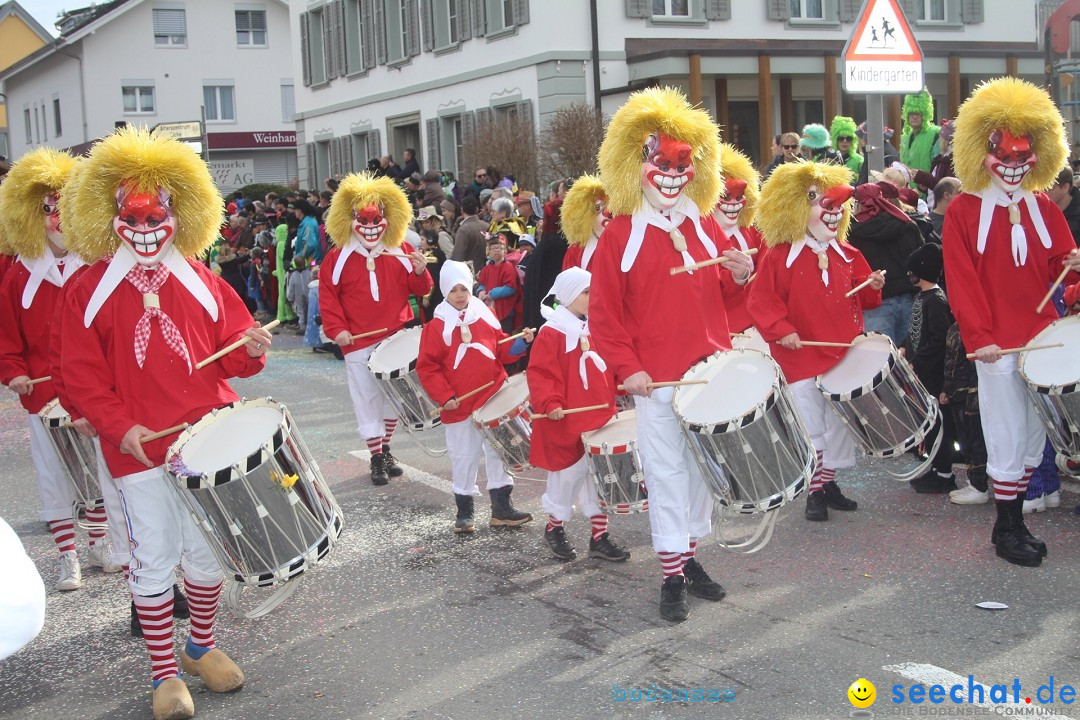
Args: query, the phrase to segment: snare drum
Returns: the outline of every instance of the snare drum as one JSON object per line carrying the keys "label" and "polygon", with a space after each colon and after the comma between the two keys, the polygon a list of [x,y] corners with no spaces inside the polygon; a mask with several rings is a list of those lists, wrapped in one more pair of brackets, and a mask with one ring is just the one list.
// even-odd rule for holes
{"label": "snare drum", "polygon": [[766,355],[771,355],[770,347],[755,327],[751,326],[733,336],[731,342],[734,349],[747,349],[756,350]]}
{"label": "snare drum", "polygon": [[95,509],[101,505],[102,492],[98,475],[98,466],[97,457],[92,439],[83,436],[74,429],[69,413],[61,406],[58,399],[53,399],[43,407],[39,414],[41,420],[65,470],[65,474],[72,486],[78,501],[89,509]]}
{"label": "snare drum", "polygon": [[1070,316],[1053,322],[1030,341],[1032,345],[1063,344],[1059,347],[1021,353],[1018,366],[1030,399],[1042,420],[1048,435],[1057,453],[1065,458],[1059,466],[1069,459],[1080,459],[1080,361],[1080,316]]}
{"label": "snare drum", "polygon": [[599,429],[582,434],[589,474],[596,490],[599,507],[608,515],[624,515],[648,511],[648,496],[644,481],[643,468],[638,452],[637,441],[636,412],[631,410],[617,414]]}
{"label": "snare drum", "polygon": [[270,398],[239,401],[213,411],[183,432],[167,451],[165,468],[227,575],[240,584],[257,587],[266,587],[291,580],[319,562],[332,549],[344,525],[341,511],[286,407]]}
{"label": "snare drum", "polygon": [[473,413],[472,419],[492,448],[501,459],[508,472],[518,473],[530,468],[529,460],[531,437],[531,425],[528,410],[529,392],[525,374],[521,373],[508,378],[503,386]]}
{"label": "snare drum", "polygon": [[368,363],[369,369],[398,415],[408,429],[418,431],[431,429],[441,424],[437,403],[433,402],[420,383],[416,368],[419,352],[422,328],[416,327],[401,330],[380,343],[372,353]]}

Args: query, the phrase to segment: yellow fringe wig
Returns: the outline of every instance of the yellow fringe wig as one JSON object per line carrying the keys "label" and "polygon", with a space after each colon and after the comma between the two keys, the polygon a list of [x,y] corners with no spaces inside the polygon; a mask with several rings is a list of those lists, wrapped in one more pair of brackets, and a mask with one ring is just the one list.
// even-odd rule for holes
{"label": "yellow fringe wig", "polygon": [[69,174],[60,192],[59,209],[62,229],[64,233],[66,243],[70,244],[75,234],[75,230],[67,224],[66,219],[75,216],[74,206],[77,187],[85,173],[87,162],[78,162]]}
{"label": "yellow fringe wig", "polygon": [[599,177],[589,174],[584,174],[573,182],[571,189],[566,193],[561,212],[561,224],[564,236],[570,244],[584,247],[592,236],[596,214],[595,205],[598,201],[606,202],[606,195],[604,187]]}
{"label": "yellow fringe wig", "polygon": [[1057,175],[1067,163],[1068,151],[1063,118],[1047,92],[1041,88],[1020,79],[1004,77],[981,84],[961,106],[955,120],[955,131],[953,139],[955,173],[967,192],[983,191],[991,185],[991,176],[984,166],[990,136],[995,130],[1005,129],[1019,138],[1030,133],[1033,137],[1032,148],[1037,157],[1036,164],[1023,180],[1022,189],[1030,191],[1044,190],[1052,186]]}
{"label": "yellow fringe wig", "polygon": [[695,175],[683,191],[696,203],[703,214],[713,210],[722,187],[718,128],[706,111],[692,107],[682,93],[673,87],[647,89],[633,93],[610,121],[598,154],[600,175],[608,197],[608,208],[614,215],[628,215],[639,209],[644,201],[641,186],[642,145],[650,133],[662,133],[692,146]]}
{"label": "yellow fringe wig", "polygon": [[46,253],[47,241],[43,211],[43,200],[47,194],[60,192],[65,182],[80,161],[67,153],[42,146],[17,160],[0,186],[0,214],[8,252],[29,259],[41,257]]}
{"label": "yellow fringe wig", "polygon": [[[811,204],[808,194],[811,186],[816,186],[819,196],[835,187],[850,184],[851,173],[845,166],[809,162],[784,163],[777,167],[763,185],[758,210],[757,226],[764,235],[769,248],[804,240]],[[838,240],[844,243],[851,223],[850,201],[844,204],[843,213],[838,230]]]}
{"label": "yellow fringe wig", "polygon": [[334,245],[344,248],[349,242],[353,231],[354,211],[370,205],[380,206],[387,221],[387,228],[382,238],[383,245],[392,248],[401,246],[412,219],[412,209],[404,192],[388,177],[375,178],[368,173],[347,175],[339,184],[324,219],[327,233]]}
{"label": "yellow fringe wig", "polygon": [[[739,216],[738,227],[749,227],[754,221],[760,197],[759,185],[760,181],[759,174],[748,157],[735,146],[725,143],[720,144],[723,169],[722,176],[735,178],[746,182],[745,196],[746,204]],[[723,183],[720,190],[722,197],[725,191]]]}
{"label": "yellow fringe wig", "polygon": [[71,231],[64,233],[70,248],[90,263],[113,254],[122,242],[113,229],[113,220],[117,213],[116,193],[122,183],[135,192],[155,192],[160,188],[170,193],[178,228],[172,243],[184,258],[199,256],[216,241],[223,217],[224,204],[204,162],[190,147],[176,140],[153,136],[144,128],[128,127],[119,130],[97,143],[84,162],[84,172],[75,189],[70,218],[63,220]]}

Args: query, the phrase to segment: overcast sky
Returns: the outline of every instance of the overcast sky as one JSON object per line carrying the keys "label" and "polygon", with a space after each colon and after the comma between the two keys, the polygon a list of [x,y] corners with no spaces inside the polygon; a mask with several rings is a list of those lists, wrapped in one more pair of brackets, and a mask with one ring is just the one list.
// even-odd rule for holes
{"label": "overcast sky", "polygon": [[46,30],[55,37],[57,33],[54,24],[58,13],[63,10],[85,7],[91,4],[91,0],[19,0],[22,7],[30,13]]}

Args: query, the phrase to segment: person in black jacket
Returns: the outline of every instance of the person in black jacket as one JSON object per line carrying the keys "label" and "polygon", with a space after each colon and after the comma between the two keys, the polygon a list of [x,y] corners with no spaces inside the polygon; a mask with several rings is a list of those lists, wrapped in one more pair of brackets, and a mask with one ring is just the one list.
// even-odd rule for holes
{"label": "person in black jacket", "polygon": [[950,411],[954,420],[961,451],[968,465],[967,476],[969,484],[949,493],[950,503],[963,505],[984,504],[990,502],[989,481],[987,473],[987,453],[982,428],[978,392],[978,376],[974,360],[967,359],[967,351],[960,336],[959,325],[954,322],[947,332],[944,386],[938,400],[944,411]]}
{"label": "person in black jacket", "polygon": [[1065,168],[1059,174],[1052,188],[1047,191],[1048,197],[1054,201],[1063,212],[1075,242],[1080,248],[1080,190],[1073,185],[1074,176],[1071,168]]}

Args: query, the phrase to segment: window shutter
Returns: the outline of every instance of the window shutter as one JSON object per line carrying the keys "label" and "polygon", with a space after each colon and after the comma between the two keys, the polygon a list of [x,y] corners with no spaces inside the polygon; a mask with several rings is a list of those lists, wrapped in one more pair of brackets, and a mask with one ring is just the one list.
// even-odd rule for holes
{"label": "window shutter", "polygon": [[328,144],[329,163],[328,176],[334,177],[340,174],[340,167],[341,163],[340,152],[340,146],[337,138],[332,138]]}
{"label": "window shutter", "polygon": [[915,23],[918,17],[918,3],[922,0],[899,0],[899,4],[909,23]]}
{"label": "window shutter", "polygon": [[790,17],[790,7],[789,0],[767,0],[768,20],[788,20]]}
{"label": "window shutter", "polygon": [[628,18],[646,18],[651,17],[651,9],[650,0],[625,0],[625,11]]}
{"label": "window shutter", "polygon": [[406,4],[406,15],[408,42],[408,47],[403,48],[406,56],[416,56],[420,54],[421,50],[420,25],[419,10],[418,6],[419,0],[403,0]]}
{"label": "window shutter", "polygon": [[308,13],[302,13],[300,16],[300,38],[302,62],[302,81],[304,86],[311,86],[310,49],[308,31]]}
{"label": "window shutter", "polygon": [[470,7],[472,34],[475,37],[482,37],[485,33],[485,0],[467,0]]}
{"label": "window shutter", "polygon": [[458,37],[460,41],[468,40],[472,37],[471,4],[468,0],[459,0],[458,7],[458,16],[456,21],[458,29]]}
{"label": "window shutter", "polygon": [[317,182],[316,177],[317,173],[316,162],[316,143],[306,143],[307,175],[308,187],[312,188],[317,186]]}
{"label": "window shutter", "polygon": [[961,19],[963,23],[968,24],[984,22],[984,0],[961,0]]}
{"label": "window shutter", "polygon": [[420,0],[420,6],[421,22],[423,34],[423,51],[432,51],[435,45],[432,0]]}
{"label": "window shutter", "polygon": [[426,120],[427,152],[426,166],[430,169],[440,169],[442,166],[442,161],[440,148],[439,127],[439,121],[435,119]]}
{"label": "window shutter", "polygon": [[332,6],[333,7],[332,14],[334,22],[335,56],[336,72],[336,76],[342,76],[346,75],[348,71],[345,34],[346,18],[344,0],[335,0]]}
{"label": "window shutter", "polygon": [[529,0],[514,0],[513,4],[514,12],[514,22],[515,26],[520,26],[528,23],[530,19],[529,4]]}
{"label": "window shutter", "polygon": [[857,20],[862,4],[862,0],[840,0],[840,18],[841,22],[853,22]]}
{"label": "window shutter", "polygon": [[731,20],[731,0],[705,0],[705,14],[707,20]]}
{"label": "window shutter", "polygon": [[365,70],[376,66],[376,55],[375,22],[373,15],[373,0],[360,0],[360,32],[362,36],[362,47],[363,53],[362,66]]}
{"label": "window shutter", "polygon": [[525,121],[529,128],[530,133],[530,137],[527,139],[530,145],[534,144],[536,133],[533,112],[533,102],[530,98],[516,103],[517,109],[518,117]]}
{"label": "window shutter", "polygon": [[382,154],[381,139],[380,129],[373,129],[367,133],[367,147],[369,158],[380,158]]}
{"label": "window shutter", "polygon": [[334,34],[335,21],[334,4],[324,7],[322,14],[322,31],[323,53],[325,72],[325,80],[329,81],[337,76],[336,62],[337,58],[335,32]]}
{"label": "window shutter", "polygon": [[[475,118],[476,126],[481,128],[481,130],[488,129],[484,126],[489,126],[493,120],[493,110],[490,108],[480,108],[475,111]],[[474,131],[476,131],[476,127],[473,127]]]}
{"label": "window shutter", "polygon": [[186,35],[186,23],[185,10],[181,9],[152,9],[154,35]]}
{"label": "window shutter", "polygon": [[385,9],[383,0],[373,0],[373,31],[375,38],[376,58],[377,64],[386,64],[388,56],[386,37]]}

